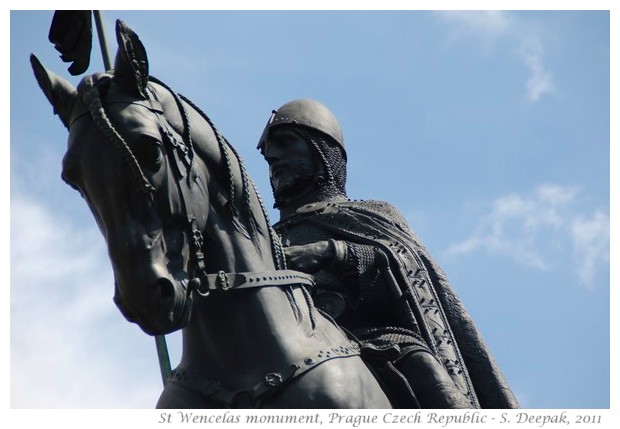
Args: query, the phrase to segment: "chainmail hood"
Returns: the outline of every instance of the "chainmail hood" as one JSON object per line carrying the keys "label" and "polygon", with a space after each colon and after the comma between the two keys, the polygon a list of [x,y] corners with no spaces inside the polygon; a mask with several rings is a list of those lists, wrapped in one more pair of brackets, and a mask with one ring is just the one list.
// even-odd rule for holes
{"label": "chainmail hood", "polygon": [[265,144],[274,128],[289,127],[298,132],[306,141],[314,155],[315,173],[314,177],[306,186],[293,196],[278,195],[272,183],[272,190],[275,201],[274,208],[280,209],[294,205],[310,195],[317,201],[327,200],[338,197],[346,197],[346,162],[347,156],[344,144],[344,139],[340,125],[334,114],[324,105],[316,100],[308,99],[298,99],[287,102],[278,109],[273,111],[259,140],[257,148],[263,153]]}
{"label": "chainmail hood", "polygon": [[[328,200],[335,197],[341,196],[346,197],[346,154],[343,148],[328,136],[319,131],[303,126],[295,126],[295,130],[301,134],[309,145],[314,157],[314,162],[316,167],[314,179],[311,187],[301,191],[299,195],[301,197],[313,193],[316,201]],[[295,202],[289,198],[285,199],[277,194],[272,183],[272,190],[275,202],[273,207],[280,209]]]}

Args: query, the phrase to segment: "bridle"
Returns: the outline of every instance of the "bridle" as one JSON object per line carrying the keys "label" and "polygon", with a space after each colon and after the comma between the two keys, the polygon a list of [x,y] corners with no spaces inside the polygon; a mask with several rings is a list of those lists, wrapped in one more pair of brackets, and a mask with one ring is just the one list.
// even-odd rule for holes
{"label": "bridle", "polygon": [[[147,86],[150,96],[148,100],[130,102],[145,107],[155,114],[164,136],[163,142],[166,146],[164,153],[174,170],[185,221],[185,229],[189,235],[190,257],[188,272],[190,280],[185,286],[188,297],[195,291],[202,296],[208,296],[211,291],[218,290],[226,291],[230,290],[270,286],[282,286],[298,284],[313,287],[315,279],[311,275],[296,271],[286,269],[280,240],[267,220],[276,270],[261,272],[227,273],[223,271],[212,273],[206,273],[203,231],[197,220],[201,218],[200,214],[194,212],[191,204],[193,183],[192,168],[195,153],[188,114],[183,104],[183,100],[194,108],[207,122],[213,130],[221,150],[226,152],[230,149],[242,165],[239,156],[214,126],[209,117],[188,100],[154,77],[148,79],[160,85],[173,96],[182,118],[184,127],[182,139],[178,139],[174,131],[164,116],[163,109],[155,91]],[[107,118],[103,104],[100,99],[98,84],[89,89],[84,98],[96,123],[106,136],[114,141],[123,154],[125,159],[133,172],[132,176],[138,188],[152,197],[155,190],[149,182],[126,141]],[[268,219],[264,206],[259,198],[260,205],[264,216]],[[122,101],[107,101],[105,105]],[[244,183],[248,180],[243,169]],[[226,153],[225,159],[231,155]]]}

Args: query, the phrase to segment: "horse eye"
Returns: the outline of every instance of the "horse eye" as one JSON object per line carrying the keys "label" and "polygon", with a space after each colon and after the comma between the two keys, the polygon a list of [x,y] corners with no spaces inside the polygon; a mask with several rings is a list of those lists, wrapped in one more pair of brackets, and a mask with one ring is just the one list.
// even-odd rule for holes
{"label": "horse eye", "polygon": [[154,141],[143,141],[134,148],[134,153],[141,167],[153,172],[158,172],[163,160],[163,154],[161,146],[159,142]]}

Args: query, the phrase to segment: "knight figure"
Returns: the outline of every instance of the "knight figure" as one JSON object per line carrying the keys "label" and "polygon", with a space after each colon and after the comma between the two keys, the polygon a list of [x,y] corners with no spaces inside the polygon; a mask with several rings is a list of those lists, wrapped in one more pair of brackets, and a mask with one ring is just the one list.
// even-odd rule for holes
{"label": "knight figure", "polygon": [[389,203],[378,201],[355,201],[348,198],[346,190],[347,156],[340,124],[330,110],[316,100],[302,99],[288,102],[272,113],[257,146],[268,163],[273,194],[281,218],[273,227],[281,237],[288,268],[314,274],[317,286],[311,291],[316,307],[329,316],[362,346],[362,356],[374,371],[394,405],[399,408],[517,408],[518,404],[480,334],[440,268],[420,242],[399,211]]}

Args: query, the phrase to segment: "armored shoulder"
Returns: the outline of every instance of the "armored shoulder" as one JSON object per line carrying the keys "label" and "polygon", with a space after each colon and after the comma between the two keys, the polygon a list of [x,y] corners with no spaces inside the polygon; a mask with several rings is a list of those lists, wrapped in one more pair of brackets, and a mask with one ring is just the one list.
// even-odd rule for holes
{"label": "armored shoulder", "polygon": [[358,201],[354,201],[343,203],[353,208],[361,209],[370,213],[376,216],[378,216],[391,223],[405,232],[414,235],[407,221],[398,208],[388,202],[376,200],[362,200]]}

